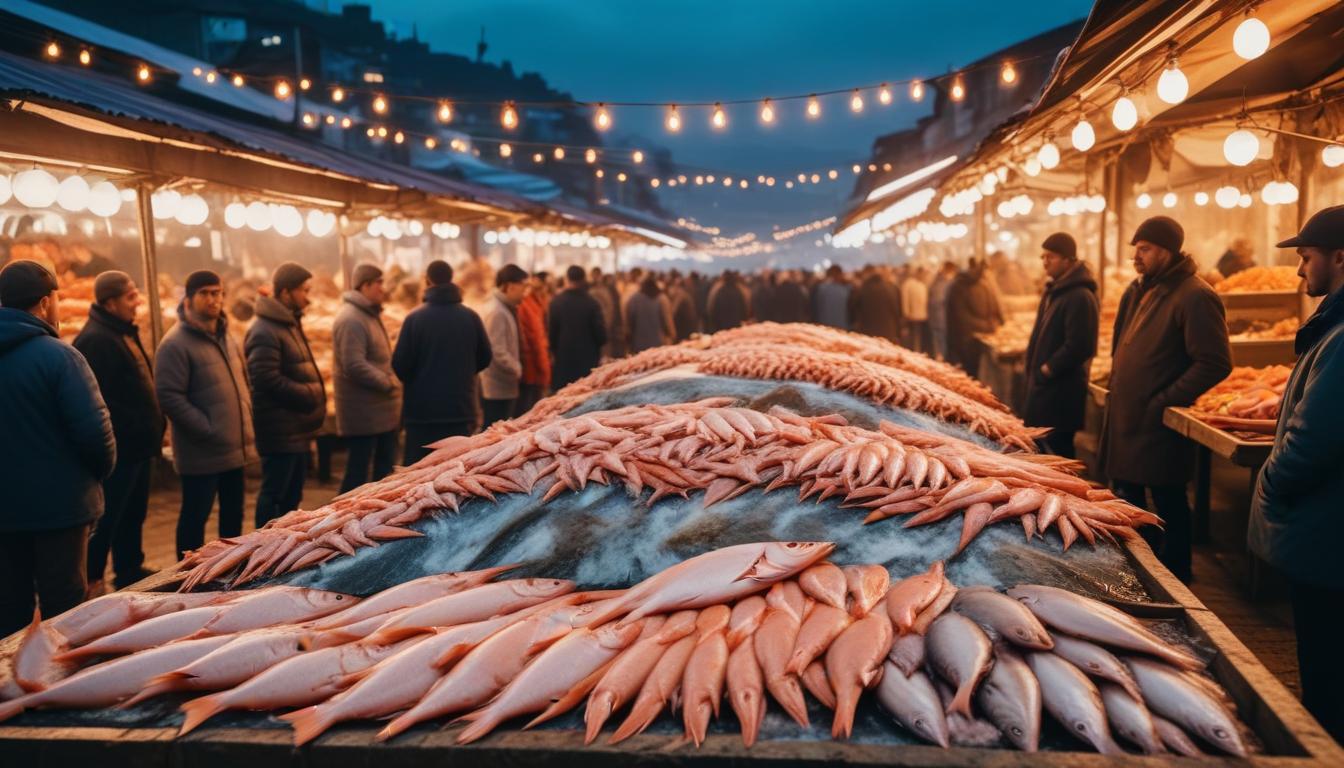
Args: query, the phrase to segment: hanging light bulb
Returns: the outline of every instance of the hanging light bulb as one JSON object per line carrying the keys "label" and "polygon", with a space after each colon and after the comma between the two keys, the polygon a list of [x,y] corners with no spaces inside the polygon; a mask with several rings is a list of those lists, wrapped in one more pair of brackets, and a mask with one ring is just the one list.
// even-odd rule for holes
{"label": "hanging light bulb", "polygon": [[394,142],[397,144],[403,144],[405,137],[403,131],[396,131],[393,137]]}
{"label": "hanging light bulb", "polygon": [[240,88],[244,86],[245,82],[243,77],[239,74],[234,74],[231,79],[231,83],[236,87]]}
{"label": "hanging light bulb", "polygon": [[834,180],[838,178],[838,171],[834,169],[829,170],[827,175],[829,179]]}
{"label": "hanging light bulb", "polygon": [[299,82],[299,86],[301,91],[306,91],[310,90],[311,86],[311,79],[304,77]]}
{"label": "hanging light bulb", "polygon": [[669,107],[665,122],[666,129],[670,132],[679,132],[681,128],[681,119],[675,104]]}
{"label": "hanging light bulb", "polygon": [[1001,82],[1007,85],[1012,85],[1018,80],[1018,74],[1012,62],[1007,60],[1001,67],[1000,76]]}
{"label": "hanging light bulb", "polygon": [[59,206],[67,211],[74,212],[85,210],[88,206],[90,195],[90,187],[86,179],[76,173],[61,181],[58,187],[56,202]]}
{"label": "hanging light bulb", "polygon": [[292,89],[289,83],[285,80],[281,80],[276,83],[274,90],[275,98],[282,100],[286,100],[292,95]]}
{"label": "hanging light bulb", "polygon": [[86,66],[90,66],[92,59],[92,55],[89,49],[83,47],[78,54],[78,60],[81,65]]}
{"label": "hanging light bulb", "polygon": [[1270,33],[1268,27],[1256,17],[1249,16],[1238,25],[1234,33],[1233,46],[1235,53],[1243,59],[1252,60],[1264,54],[1270,45]]}
{"label": "hanging light bulb", "polygon": [[877,97],[880,104],[885,105],[891,104],[893,98],[892,93],[889,87],[886,83],[882,83],[879,87],[877,94]]}
{"label": "hanging light bulb", "polygon": [[380,138],[386,138],[388,134],[388,129],[384,126],[379,126],[376,130],[376,135]]}
{"label": "hanging light bulb", "polygon": [[864,102],[861,94],[858,89],[853,89],[850,101],[851,111],[855,113],[861,113],[864,107]]}
{"label": "hanging light bulb", "polygon": [[511,157],[513,150],[512,146],[507,143],[502,143],[499,147],[499,153],[501,157],[506,158]]}
{"label": "hanging light bulb", "polygon": [[346,116],[341,119],[340,124],[342,129],[349,129],[353,124],[352,118]]}
{"label": "hanging light bulb", "polygon": [[[217,78],[217,73],[213,71],[205,73],[205,79],[207,83],[212,85],[216,82]],[[83,57],[81,56],[81,62]]]}
{"label": "hanging light bulb", "polygon": [[305,112],[302,117],[302,122],[304,126],[309,127],[315,126],[317,122],[317,118],[315,114],[307,112]]}
{"label": "hanging light bulb", "polygon": [[1144,192],[1137,196],[1135,203],[1139,209],[1148,209],[1152,203],[1152,199],[1150,194]]}
{"label": "hanging light bulb", "polygon": [[563,160],[565,157],[565,151],[563,147],[556,147],[554,150],[553,155],[556,161]]}
{"label": "hanging light bulb", "polygon": [[763,100],[760,111],[760,119],[762,123],[771,124],[775,121],[775,111],[773,107],[771,99],[767,98]]}
{"label": "hanging light bulb", "polygon": [[1095,142],[1095,132],[1093,126],[1084,118],[1080,118],[1078,123],[1074,127],[1071,134],[1071,141],[1074,148],[1081,152],[1086,152],[1094,146]]}
{"label": "hanging light bulb", "polygon": [[1234,207],[1238,204],[1241,192],[1235,187],[1227,185],[1218,189],[1215,193],[1214,199],[1219,207],[1226,209],[1230,209]]}
{"label": "hanging light bulb", "polygon": [[50,41],[45,48],[45,55],[49,58],[54,60],[60,58],[61,54],[61,49],[59,45],[56,41]]}
{"label": "hanging light bulb", "polygon": [[659,179],[655,178],[650,180],[650,186],[655,189],[659,187],[661,183]]}
{"label": "hanging light bulb", "polygon": [[539,152],[535,152],[532,158],[534,163],[540,164],[544,162],[544,155]]}
{"label": "hanging light bulb", "polygon": [[815,119],[819,117],[821,113],[821,106],[817,96],[814,94],[809,96],[806,108],[806,111],[809,118]]}
{"label": "hanging light bulb", "polygon": [[1201,191],[1194,193],[1193,198],[1195,205],[1202,207],[1207,205],[1210,200],[1208,193]]}
{"label": "hanging light bulb", "polygon": [[1177,195],[1173,192],[1169,191],[1162,197],[1162,204],[1164,208],[1170,209],[1175,207],[1178,201]]}
{"label": "hanging light bulb", "polygon": [[1042,166],[1037,156],[1034,155],[1027,158],[1023,164],[1023,171],[1030,177],[1037,177],[1041,172]]}
{"label": "hanging light bulb", "polygon": [[375,113],[380,114],[386,114],[388,110],[388,100],[382,95],[380,94],[375,96],[372,102],[372,108]]}
{"label": "hanging light bulb", "polygon": [[1255,160],[1259,152],[1260,144],[1258,137],[1250,131],[1245,129],[1238,129],[1229,134],[1224,141],[1223,149],[1225,159],[1234,166],[1246,166]]}
{"label": "hanging light bulb", "polygon": [[437,113],[438,120],[442,123],[448,123],[452,121],[453,117],[453,111],[451,103],[447,101],[441,101],[438,106]]}
{"label": "hanging light bulb", "polygon": [[1043,169],[1049,170],[1055,168],[1060,163],[1060,153],[1058,147],[1051,140],[1047,140],[1037,154],[1037,159]]}
{"label": "hanging light bulb", "polygon": [[1157,95],[1163,102],[1173,105],[1179,104],[1185,100],[1189,91],[1189,81],[1179,67],[1176,58],[1172,57],[1169,61],[1167,67],[1160,76],[1157,83]]}
{"label": "hanging light bulb", "polygon": [[611,117],[606,107],[602,103],[598,103],[594,118],[594,123],[597,129],[601,131],[608,130],[611,126]]}
{"label": "hanging light bulb", "polygon": [[151,77],[151,70],[146,64],[140,64],[137,70],[137,81],[142,84],[150,81]]}
{"label": "hanging light bulb", "polygon": [[637,164],[641,164],[644,160],[645,156],[641,150],[635,150],[632,154],[632,161]]}
{"label": "hanging light bulb", "polygon": [[1138,119],[1138,109],[1128,95],[1122,95],[1114,104],[1111,117],[1114,127],[1121,131],[1129,131],[1137,125]]}
{"label": "hanging light bulb", "polygon": [[1241,193],[1238,200],[1238,206],[1242,208],[1249,208],[1253,202],[1252,196],[1248,193]]}
{"label": "hanging light bulb", "polygon": [[1323,148],[1321,154],[1322,163],[1327,167],[1332,168],[1338,167],[1344,164],[1344,145],[1336,144],[1330,144]]}
{"label": "hanging light bulb", "polygon": [[913,102],[921,102],[924,95],[924,86],[921,80],[915,79],[917,80],[912,81],[910,87],[910,97]]}
{"label": "hanging light bulb", "polygon": [[501,112],[501,123],[504,128],[508,130],[514,130],[518,125],[518,115],[513,101],[506,101]]}
{"label": "hanging light bulb", "polygon": [[960,76],[958,76],[953,83],[949,95],[953,102],[961,102],[965,97],[965,87]]}
{"label": "hanging light bulb", "polygon": [[433,137],[425,137],[424,144],[427,149],[432,150],[437,147],[437,140]]}
{"label": "hanging light bulb", "polygon": [[596,150],[592,148],[588,148],[585,152],[585,161],[590,164],[595,163],[597,159],[597,154]]}
{"label": "hanging light bulb", "polygon": [[336,86],[331,93],[331,98],[333,102],[340,103],[346,98],[346,92],[342,87]]}
{"label": "hanging light bulb", "polygon": [[722,129],[726,127],[727,123],[727,119],[726,114],[721,104],[716,102],[713,108],[711,122],[715,129]]}

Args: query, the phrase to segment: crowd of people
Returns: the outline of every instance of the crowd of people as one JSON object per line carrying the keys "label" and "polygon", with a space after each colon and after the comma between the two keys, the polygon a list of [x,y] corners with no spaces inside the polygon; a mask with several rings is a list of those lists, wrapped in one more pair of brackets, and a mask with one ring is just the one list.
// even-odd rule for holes
{"label": "crowd of people", "polygon": [[[327,415],[326,389],[302,324],[313,275],[298,263],[281,264],[253,307],[255,319],[242,337],[230,327],[222,279],[207,269],[188,274],[175,324],[150,357],[135,325],[141,292],[129,275],[112,269],[98,274],[88,323],[71,345],[59,341],[58,280],[39,262],[18,260],[0,269],[0,393],[6,428],[0,447],[0,553],[0,637],[28,623],[35,605],[52,616],[101,591],[110,553],[117,589],[146,576],[140,537],[149,497],[150,472],[167,428],[182,495],[176,534],[177,554],[202,545],[207,520],[217,504],[220,536],[242,533],[246,466],[260,458],[255,524],[259,527],[300,505],[313,443]],[[571,265],[560,282],[509,263],[494,272],[493,289],[478,311],[466,305],[450,264],[434,260],[424,271],[423,303],[408,315],[394,344],[380,317],[387,290],[382,268],[362,263],[353,270],[333,329],[335,424],[349,451],[341,492],[391,473],[404,428],[404,464],[414,464],[440,439],[470,433],[527,411],[540,397],[586,375],[602,361],[755,321],[814,322],[888,339],[976,372],[981,350],[974,337],[1002,325],[1001,283],[1027,279],[995,258],[959,269],[953,264],[866,267],[850,275],[833,265],[821,276],[798,271],[724,272],[716,277],[634,269],[616,276]],[[1249,537],[1251,548],[1290,580],[1306,706],[1338,737],[1342,717],[1335,691],[1344,671],[1330,643],[1341,626],[1344,580],[1326,552],[1344,533],[1338,465],[1344,455],[1344,412],[1334,402],[1344,383],[1344,206],[1320,212],[1282,248],[1297,248],[1308,295],[1325,299],[1297,335],[1298,362],[1285,393],[1273,451],[1258,479]],[[1115,323],[1109,395],[1096,469],[1122,498],[1160,514],[1166,525],[1145,533],[1160,559],[1180,580],[1191,580],[1191,522],[1186,487],[1193,473],[1191,445],[1161,422],[1165,407],[1189,405],[1232,370],[1223,305],[1183,249],[1184,231],[1177,221],[1158,215],[1141,223],[1131,241],[1136,278],[1123,293]],[[1069,233],[1059,232],[1040,244],[1045,283],[1026,354],[1024,422],[1050,428],[1041,449],[1072,458],[1100,323],[1096,280]]]}

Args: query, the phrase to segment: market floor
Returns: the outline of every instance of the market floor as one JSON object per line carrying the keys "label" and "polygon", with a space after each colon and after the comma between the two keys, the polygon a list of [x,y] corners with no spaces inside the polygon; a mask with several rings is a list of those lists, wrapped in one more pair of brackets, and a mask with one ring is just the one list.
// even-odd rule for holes
{"label": "market floor", "polygon": [[[1247,599],[1225,565],[1211,547],[1199,547],[1195,554],[1193,591],[1265,665],[1277,677],[1295,694],[1300,693],[1296,657],[1296,649],[1288,607],[1280,600],[1254,602]],[[174,480],[156,483],[144,531],[144,542],[147,567],[159,569],[172,565],[175,559],[174,538],[181,493]],[[322,483],[312,473],[305,488],[303,506],[310,509],[326,502],[336,495],[344,465],[344,453],[333,456],[332,479]],[[1227,509],[1246,502],[1236,490],[1241,487],[1233,468],[1215,468],[1214,507]],[[250,475],[246,482],[247,498],[244,513],[244,531],[252,530],[255,510],[255,498],[260,485],[260,477]],[[213,513],[207,525],[206,541],[217,538],[217,514]]]}

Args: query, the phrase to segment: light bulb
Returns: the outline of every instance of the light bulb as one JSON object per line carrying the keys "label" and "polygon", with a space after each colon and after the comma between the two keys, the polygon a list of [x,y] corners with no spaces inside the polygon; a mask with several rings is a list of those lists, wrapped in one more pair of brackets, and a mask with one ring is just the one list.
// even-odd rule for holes
{"label": "light bulb", "polygon": [[676,105],[670,105],[665,122],[666,129],[670,132],[679,132],[681,128],[681,120]]}
{"label": "light bulb", "polygon": [[1060,161],[1060,153],[1058,147],[1051,141],[1047,141],[1041,148],[1038,153],[1037,158],[1042,168],[1048,170],[1057,167]]}
{"label": "light bulb", "polygon": [[224,213],[224,220],[226,225],[232,229],[239,229],[246,225],[247,221],[247,206],[240,202],[233,202],[226,206]]}
{"label": "light bulb", "polygon": [[829,179],[834,180],[838,178],[838,171],[833,169],[829,170],[827,175]]}
{"label": "light bulb", "polygon": [[79,63],[84,66],[88,66],[91,64],[92,58],[91,52],[86,48],[80,50],[78,57]]}
{"label": "light bulb", "polygon": [[432,150],[437,147],[437,140],[433,137],[425,137],[424,144],[427,149]]}
{"label": "light bulb", "polygon": [[711,123],[715,129],[723,129],[727,124],[727,119],[725,111],[720,103],[715,103],[712,114]]}
{"label": "light bulb", "polygon": [[1081,152],[1086,152],[1095,145],[1095,130],[1085,118],[1081,118],[1072,130],[1071,137],[1072,144],[1075,149]]}
{"label": "light bulb", "polygon": [[1140,209],[1148,209],[1152,203],[1151,195],[1145,192],[1137,196],[1135,204]]}
{"label": "light bulb", "polygon": [[501,114],[501,123],[504,128],[508,130],[514,130],[518,125],[518,115],[515,107],[513,101],[507,101],[504,105]]}
{"label": "light bulb", "polygon": [[331,93],[332,102],[341,102],[345,99],[346,93],[344,89],[338,86],[333,89]]}
{"label": "light bulb", "polygon": [[217,73],[213,71],[205,73],[205,79],[207,83],[212,85],[216,82],[217,78]]}
{"label": "light bulb", "polygon": [[48,58],[53,59],[59,59],[61,53],[61,49],[58,43],[51,40],[45,48],[45,53]]}
{"label": "light bulb", "polygon": [[534,163],[540,164],[540,163],[544,162],[544,156],[541,152],[536,152],[532,158]]}
{"label": "light bulb", "polygon": [[1271,179],[1262,189],[1260,195],[1262,202],[1267,205],[1278,205],[1281,201],[1279,186],[1279,182]]}
{"label": "light bulb", "polygon": [[650,180],[650,186],[653,188],[658,188],[661,183],[659,179],[655,178]]}
{"label": "light bulb", "polygon": [[1291,181],[1285,181],[1280,183],[1281,200],[1283,204],[1291,204],[1297,202],[1300,196],[1298,188]]}
{"label": "light bulb", "polygon": [[499,148],[499,153],[501,157],[506,158],[511,157],[513,150],[511,145],[506,143],[502,143]]}
{"label": "light bulb", "polygon": [[889,105],[893,99],[891,90],[885,82],[879,86],[878,93],[878,100],[881,105]]}
{"label": "light bulb", "polygon": [[312,84],[310,79],[305,77],[299,80],[299,86],[301,91],[306,91],[310,90]]}
{"label": "light bulb", "polygon": [[90,188],[88,200],[88,211],[96,216],[107,217],[112,217],[120,211],[123,201],[119,190],[109,181],[101,181],[96,183]]}
{"label": "light bulb", "polygon": [[1208,193],[1201,191],[1194,193],[1193,198],[1195,205],[1202,207],[1207,205],[1210,199]]}
{"label": "light bulb", "polygon": [[274,92],[276,99],[285,100],[289,98],[292,92],[292,88],[287,81],[281,80],[276,83],[274,88]]}
{"label": "light bulb", "polygon": [[850,103],[851,112],[860,113],[864,107],[864,102],[860,92],[858,89],[854,89],[851,96]]}
{"label": "light bulb", "polygon": [[147,65],[141,64],[137,70],[137,80],[141,83],[147,83],[151,77],[151,71]]}
{"label": "light bulb", "polygon": [[1033,155],[1025,160],[1023,164],[1023,171],[1030,177],[1035,177],[1039,175],[1042,169],[1040,161]]}
{"label": "light bulb", "polygon": [[1248,193],[1242,193],[1238,200],[1238,206],[1242,208],[1249,208],[1253,202],[1252,196]]}
{"label": "light bulb", "polygon": [[595,163],[597,159],[597,154],[596,150],[592,148],[588,148],[585,152],[585,161],[590,164]]}
{"label": "light bulb", "polygon": [[611,118],[609,113],[605,106],[599,103],[594,116],[594,123],[597,129],[603,131],[608,130],[611,126]]}
{"label": "light bulb", "polygon": [[949,95],[953,102],[959,102],[963,100],[965,96],[965,88],[960,76],[953,82]]}
{"label": "light bulb", "polygon": [[565,151],[563,147],[556,147],[554,150],[553,155],[556,160],[563,160],[565,157]]}
{"label": "light bulb", "polygon": [[1238,129],[1229,134],[1224,141],[1223,150],[1225,159],[1231,164],[1237,166],[1247,166],[1255,160],[1259,152],[1260,144],[1258,137],[1250,131],[1245,129]]}
{"label": "light bulb", "polygon": [[272,225],[272,214],[269,206],[259,201],[255,201],[248,204],[245,210],[244,217],[245,223],[249,229],[259,232],[269,230]]}
{"label": "light bulb", "polygon": [[1157,95],[1163,102],[1173,105],[1179,104],[1185,100],[1189,91],[1188,79],[1180,69],[1177,62],[1173,59],[1159,77],[1157,85]]}
{"label": "light bulb", "polygon": [[384,126],[379,126],[375,131],[376,135],[380,138],[386,138],[388,134],[388,129]]}
{"label": "light bulb", "polygon": [[1235,53],[1243,59],[1250,60],[1257,58],[1266,52],[1270,44],[1270,32],[1266,25],[1261,21],[1253,16],[1249,16],[1240,23],[1234,33],[1233,46]]}
{"label": "light bulb", "polygon": [[770,98],[763,99],[760,111],[760,119],[762,123],[771,124],[775,121],[775,112]]}
{"label": "light bulb", "polygon": [[90,188],[86,180],[81,176],[77,174],[68,177],[59,183],[56,202],[61,208],[71,212],[78,212],[86,209],[89,202]]}
{"label": "light bulb", "polygon": [[402,131],[398,131],[394,134],[393,139],[396,144],[402,144],[404,141],[404,134]]}
{"label": "light bulb", "polygon": [[301,119],[304,126],[311,127],[316,126],[317,120],[315,114],[305,112]]}
{"label": "light bulb", "polygon": [[182,197],[178,209],[175,214],[176,221],[187,226],[199,226],[207,220],[209,215],[209,208],[205,200],[200,195],[192,193]]}
{"label": "light bulb", "polygon": [[1321,154],[1322,163],[1327,167],[1332,168],[1338,167],[1344,164],[1344,145],[1336,144],[1330,144],[1323,148]]}
{"label": "light bulb", "polygon": [[913,102],[921,102],[924,94],[924,86],[921,80],[914,80],[910,86],[910,97]]}
{"label": "light bulb", "polygon": [[308,211],[305,220],[306,227],[310,235],[317,237],[323,237],[331,233],[335,226],[337,220],[335,214],[315,209]]}
{"label": "light bulb", "polygon": [[1133,101],[1127,96],[1121,96],[1114,104],[1111,117],[1114,127],[1121,131],[1128,131],[1135,127],[1138,121],[1138,111]]}
{"label": "light bulb", "polygon": [[644,153],[640,150],[635,150],[632,154],[632,161],[637,164],[641,164],[645,158]]}
{"label": "light bulb", "polygon": [[238,74],[234,74],[231,79],[231,83],[236,87],[243,87],[245,82],[243,77]]}
{"label": "light bulb", "polygon": [[1010,85],[1016,82],[1018,77],[1017,72],[1012,62],[1005,62],[1001,69],[1000,78],[1003,83]]}
{"label": "light bulb", "polygon": [[303,218],[296,207],[289,205],[272,206],[272,226],[277,233],[284,237],[289,238],[295,237],[303,231],[304,223]]}
{"label": "light bulb", "polygon": [[375,113],[380,114],[385,114],[388,110],[388,103],[386,98],[381,95],[376,95],[372,103],[372,108]]}
{"label": "light bulb", "polygon": [[453,111],[451,103],[444,101],[439,104],[437,112],[437,118],[442,123],[448,123],[452,121],[453,117]]}
{"label": "light bulb", "polygon": [[808,117],[814,119],[819,117],[821,113],[821,105],[816,95],[810,95],[807,103],[806,110]]}
{"label": "light bulb", "polygon": [[1178,201],[1177,195],[1173,192],[1169,192],[1165,193],[1162,199],[1162,204],[1164,208],[1170,209],[1175,207]]}
{"label": "light bulb", "polygon": [[174,189],[163,189],[152,194],[150,199],[153,218],[161,220],[173,219],[181,207],[182,195]]}
{"label": "light bulb", "polygon": [[1234,207],[1238,204],[1240,197],[1240,191],[1235,187],[1228,185],[1219,188],[1215,193],[1215,200],[1218,206],[1225,209],[1229,209]]}
{"label": "light bulb", "polygon": [[340,124],[343,129],[349,129],[353,124],[353,119],[347,116],[341,119]]}

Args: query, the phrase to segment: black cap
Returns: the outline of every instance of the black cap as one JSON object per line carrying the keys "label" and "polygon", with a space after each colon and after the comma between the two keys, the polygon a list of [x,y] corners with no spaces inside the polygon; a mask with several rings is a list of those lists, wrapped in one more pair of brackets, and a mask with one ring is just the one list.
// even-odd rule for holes
{"label": "black cap", "polygon": [[58,289],[58,284],[54,275],[42,264],[29,260],[18,260],[10,263],[0,270],[0,306],[27,311],[37,304],[40,300]]}
{"label": "black cap", "polygon": [[185,282],[185,295],[189,298],[202,288],[222,285],[222,280],[218,274],[209,270],[198,270],[189,274]]}
{"label": "black cap", "polygon": [[1312,216],[1306,223],[1299,234],[1277,244],[1277,248],[1315,247],[1326,249],[1344,248],[1344,205],[1322,209]]}
{"label": "black cap", "polygon": [[1165,249],[1174,255],[1180,254],[1184,239],[1184,231],[1180,224],[1170,217],[1162,216],[1154,216],[1140,224],[1131,241],[1131,245],[1135,245],[1140,241],[1146,241]]}
{"label": "black cap", "polygon": [[1070,260],[1076,260],[1077,256],[1076,247],[1076,243],[1073,237],[1066,233],[1058,232],[1047,237],[1042,244],[1042,249],[1056,254]]}

